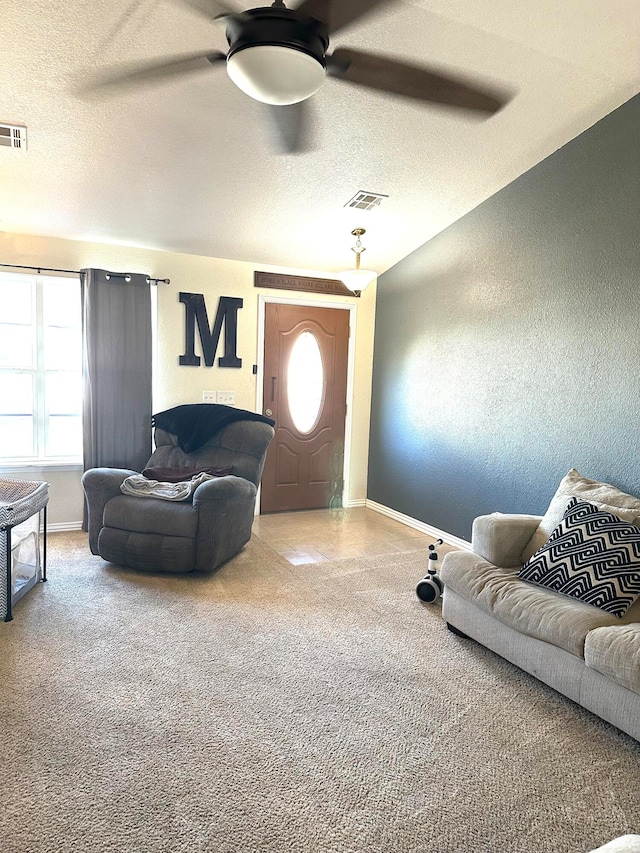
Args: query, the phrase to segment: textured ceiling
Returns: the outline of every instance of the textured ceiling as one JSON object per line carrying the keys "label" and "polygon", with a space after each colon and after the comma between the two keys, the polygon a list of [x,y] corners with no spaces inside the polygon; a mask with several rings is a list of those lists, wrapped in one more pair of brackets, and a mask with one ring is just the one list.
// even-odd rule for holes
{"label": "textured ceiling", "polygon": [[[330,78],[311,101],[318,148],[300,155],[276,154],[262,107],[235,88],[222,68],[90,101],[73,94],[86,76],[105,66],[211,48],[226,50],[223,27],[170,0],[113,0],[108,4],[74,0],[22,0],[4,6],[0,20],[0,121],[28,125],[28,150],[0,149],[0,230],[125,244],[332,273],[352,264],[353,227],[366,227],[364,266],[385,270],[640,90],[640,8],[636,0],[421,0],[390,3],[357,24],[339,31],[330,47],[352,46],[464,73],[473,79],[505,85],[516,93],[507,107],[489,120],[479,122],[450,110],[375,93]],[[359,189],[389,195],[377,209],[359,212],[343,207]]]}

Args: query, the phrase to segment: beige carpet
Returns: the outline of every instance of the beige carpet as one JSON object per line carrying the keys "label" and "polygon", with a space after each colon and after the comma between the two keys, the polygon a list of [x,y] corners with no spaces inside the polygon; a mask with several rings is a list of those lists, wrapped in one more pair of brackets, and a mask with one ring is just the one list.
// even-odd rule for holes
{"label": "beige carpet", "polygon": [[582,853],[626,832],[639,832],[640,745],[487,651],[446,631],[437,607],[420,604],[413,590],[424,569],[425,552],[292,567],[257,539],[212,577],[147,576],[111,567],[88,553],[84,534],[50,536],[50,582],[33,590],[16,606],[14,623],[0,624],[0,709],[1,713],[0,842],[1,853],[108,853],[126,851],[181,853],[511,853]]}

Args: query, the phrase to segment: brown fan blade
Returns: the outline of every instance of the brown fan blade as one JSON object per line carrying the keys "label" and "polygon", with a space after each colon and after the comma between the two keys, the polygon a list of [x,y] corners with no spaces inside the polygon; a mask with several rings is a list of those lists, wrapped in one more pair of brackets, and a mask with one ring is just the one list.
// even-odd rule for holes
{"label": "brown fan blade", "polygon": [[509,100],[505,93],[479,88],[466,81],[432,72],[423,67],[401,62],[394,59],[347,48],[338,48],[327,59],[327,70],[329,74],[346,81],[381,91],[404,96],[422,101],[440,103],[448,106],[492,114],[498,111]]}
{"label": "brown fan blade", "polygon": [[281,153],[301,153],[313,149],[310,127],[309,105],[307,100],[290,105],[266,105],[274,134],[277,147]]}
{"label": "brown fan blade", "polygon": [[381,5],[391,5],[398,0],[304,0],[297,6],[297,11],[322,22],[326,25],[330,34],[334,33],[345,26],[365,16]]}
{"label": "brown fan blade", "polygon": [[215,20],[231,16],[238,16],[242,15],[242,10],[232,7],[225,3],[218,0],[179,0],[180,3],[209,18]]}
{"label": "brown fan blade", "polygon": [[104,72],[98,72],[78,89],[78,94],[91,94],[113,87],[121,88],[135,85],[149,81],[159,81],[188,73],[210,69],[211,65],[226,61],[226,55],[218,51],[209,51],[183,55],[164,60],[129,64]]}

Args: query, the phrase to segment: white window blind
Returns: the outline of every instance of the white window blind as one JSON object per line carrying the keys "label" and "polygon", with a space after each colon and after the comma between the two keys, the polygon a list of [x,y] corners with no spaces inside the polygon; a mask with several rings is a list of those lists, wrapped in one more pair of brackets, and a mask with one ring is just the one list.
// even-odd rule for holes
{"label": "white window blind", "polygon": [[39,462],[79,462],[82,457],[82,354],[80,284],[77,278],[17,274],[0,272],[0,465]]}

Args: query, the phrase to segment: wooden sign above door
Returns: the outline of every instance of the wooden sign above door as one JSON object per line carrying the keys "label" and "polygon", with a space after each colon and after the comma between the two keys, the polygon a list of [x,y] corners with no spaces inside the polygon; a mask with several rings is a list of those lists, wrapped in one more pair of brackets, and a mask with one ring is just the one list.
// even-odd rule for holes
{"label": "wooden sign above door", "polygon": [[306,292],[323,293],[344,296],[359,297],[360,293],[350,291],[340,280],[328,279],[254,271],[254,287]]}

